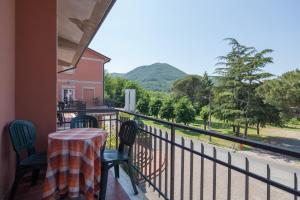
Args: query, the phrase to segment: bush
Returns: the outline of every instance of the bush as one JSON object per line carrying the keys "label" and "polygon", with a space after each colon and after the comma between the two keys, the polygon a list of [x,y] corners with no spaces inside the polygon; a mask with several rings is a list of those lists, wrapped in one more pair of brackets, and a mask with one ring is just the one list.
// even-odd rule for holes
{"label": "bush", "polygon": [[195,119],[195,110],[193,106],[191,101],[186,97],[181,97],[176,104],[175,109],[176,118],[176,122],[180,122],[185,124],[186,125],[189,123],[193,122]]}

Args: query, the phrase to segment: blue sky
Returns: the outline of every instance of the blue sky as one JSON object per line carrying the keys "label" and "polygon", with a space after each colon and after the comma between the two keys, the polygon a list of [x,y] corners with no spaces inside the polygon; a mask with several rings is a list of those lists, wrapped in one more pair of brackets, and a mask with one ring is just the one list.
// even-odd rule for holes
{"label": "blue sky", "polygon": [[274,50],[272,54],[275,62],[267,66],[266,70],[278,76],[284,72],[295,69],[300,67],[300,0],[175,0],[117,0],[111,11],[91,43],[90,47],[113,59],[105,66],[109,72],[127,72],[136,67],[157,62],[163,62],[168,63],[190,74],[201,74],[205,71],[213,75],[217,56],[225,55],[230,49],[227,43],[223,41],[224,38],[231,37],[238,39],[241,44],[255,47],[259,50],[270,48]]}

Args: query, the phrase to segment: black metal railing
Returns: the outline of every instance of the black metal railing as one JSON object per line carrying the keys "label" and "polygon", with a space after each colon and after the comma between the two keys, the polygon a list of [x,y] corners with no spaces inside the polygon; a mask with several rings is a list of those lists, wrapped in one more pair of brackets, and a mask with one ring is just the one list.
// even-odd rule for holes
{"label": "black metal railing", "polygon": [[[237,143],[246,145],[253,148],[262,150],[264,154],[273,155],[280,155],[291,160],[299,161],[300,156],[300,152],[252,140],[200,129],[166,121],[151,117],[124,111],[120,109],[91,109],[84,111],[88,114],[96,116],[99,121],[100,127],[108,131],[109,135],[107,144],[108,148],[116,148],[118,145],[118,136],[119,128],[122,122],[129,119],[134,119],[139,122],[140,132],[137,137],[133,150],[132,166],[136,172],[136,178],[139,182],[139,186],[147,193],[154,192],[148,189],[152,187],[157,195],[165,199],[228,199],[226,200],[235,199],[292,199],[297,200],[300,195],[298,184],[298,177],[300,173],[299,165],[295,164],[295,167],[280,168],[271,161],[263,160],[250,157],[245,154],[240,154],[233,151],[208,144],[202,141],[188,138],[176,134],[176,130],[183,130]],[[70,110],[59,113],[73,113],[82,111]],[[144,125],[146,121],[151,122],[151,125]],[[64,122],[68,123],[68,119]]]}

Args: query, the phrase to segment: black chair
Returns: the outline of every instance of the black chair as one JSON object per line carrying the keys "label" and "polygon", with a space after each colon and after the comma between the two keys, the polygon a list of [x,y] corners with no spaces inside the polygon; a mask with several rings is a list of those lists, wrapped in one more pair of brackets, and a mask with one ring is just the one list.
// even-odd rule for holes
{"label": "black chair", "polygon": [[105,150],[101,157],[102,162],[101,171],[102,169],[101,175],[100,194],[99,199],[101,200],[105,200],[106,190],[107,186],[108,172],[111,167],[114,167],[115,173],[115,177],[119,179],[119,163],[123,163],[127,165],[128,173],[134,190],[134,194],[137,194],[138,192],[135,184],[133,178],[132,170],[129,163],[131,155],[132,147],[135,141],[136,135],[138,131],[138,126],[136,122],[132,120],[130,120],[122,123],[119,134],[120,142],[118,149],[119,150]]}
{"label": "black chair", "polygon": [[76,101],[75,104],[75,109],[78,110],[77,115],[77,116],[86,115],[86,103],[81,101]]}
{"label": "black chair", "polygon": [[98,122],[96,118],[92,116],[86,115],[79,115],[77,116],[71,120],[70,127],[71,129],[76,128],[98,128],[99,126],[98,127]]}
{"label": "black chair", "polygon": [[[11,191],[9,199],[13,199],[17,189],[18,184],[21,178],[30,170],[32,170],[32,174],[31,185],[35,185],[38,178],[40,169],[45,168],[47,164],[47,160],[46,153],[39,153],[41,154],[36,153],[35,146],[36,134],[36,130],[32,122],[23,120],[16,120],[11,122],[9,126],[9,133],[10,137],[14,150],[16,154],[16,169],[14,181]],[[27,151],[27,157],[21,160],[21,155],[23,151]]]}
{"label": "black chair", "polygon": [[64,125],[65,128],[65,119],[63,111],[64,111],[65,107],[65,103],[60,101],[57,106],[58,108],[57,116],[59,123],[60,126]]}

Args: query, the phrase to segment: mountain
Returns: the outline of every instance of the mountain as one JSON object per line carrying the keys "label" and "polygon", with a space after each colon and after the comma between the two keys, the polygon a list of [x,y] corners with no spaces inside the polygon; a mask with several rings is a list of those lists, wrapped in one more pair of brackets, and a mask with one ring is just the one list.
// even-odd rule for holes
{"label": "mountain", "polygon": [[155,63],[151,65],[149,65],[141,66],[134,69],[125,74],[114,73],[113,75],[116,76],[121,76],[127,79],[136,81],[142,85],[145,89],[160,91],[167,91],[171,89],[171,86],[174,81],[187,75],[187,74],[173,66],[170,65],[166,63]]}
{"label": "mountain", "polygon": [[116,72],[110,74],[114,77],[124,77],[125,73],[114,73]]}

